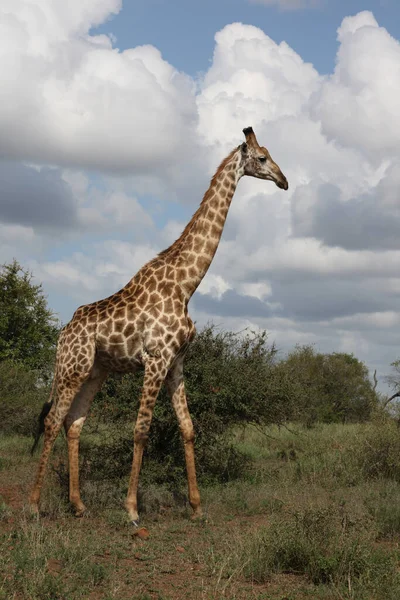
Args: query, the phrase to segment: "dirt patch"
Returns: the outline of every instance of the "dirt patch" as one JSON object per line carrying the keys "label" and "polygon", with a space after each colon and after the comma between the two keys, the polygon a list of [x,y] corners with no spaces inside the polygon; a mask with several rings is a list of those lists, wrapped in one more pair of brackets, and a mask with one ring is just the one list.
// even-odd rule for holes
{"label": "dirt patch", "polygon": [[2,498],[5,504],[9,507],[15,510],[22,508],[23,503],[25,499],[23,495],[22,486],[19,484],[15,484],[13,485],[0,485],[0,498]]}

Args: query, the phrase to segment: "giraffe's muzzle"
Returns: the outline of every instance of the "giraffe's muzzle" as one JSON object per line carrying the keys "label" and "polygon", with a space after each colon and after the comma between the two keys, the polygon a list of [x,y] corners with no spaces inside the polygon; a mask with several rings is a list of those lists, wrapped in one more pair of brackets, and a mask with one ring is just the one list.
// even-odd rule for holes
{"label": "giraffe's muzzle", "polygon": [[276,180],[276,185],[281,189],[288,190],[289,185],[287,179],[283,175],[282,179],[278,180]]}

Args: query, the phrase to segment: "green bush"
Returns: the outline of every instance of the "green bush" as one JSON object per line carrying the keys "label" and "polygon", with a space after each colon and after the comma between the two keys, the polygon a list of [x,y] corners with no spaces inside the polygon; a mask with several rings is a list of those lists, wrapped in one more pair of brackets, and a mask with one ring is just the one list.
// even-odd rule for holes
{"label": "green bush", "polygon": [[316,352],[312,346],[297,346],[286,358],[278,363],[274,373],[277,380],[276,388],[280,391],[286,388],[294,395],[295,400],[292,404],[290,419],[309,425],[318,422],[339,422],[346,423],[367,421],[378,403],[378,397],[373,385],[370,380],[367,367],[353,355],[344,353],[323,354]]}
{"label": "green bush", "polygon": [[368,516],[353,514],[344,506],[332,505],[319,508],[308,508],[289,515],[279,515],[274,517],[270,526],[261,530],[242,550],[242,554],[239,559],[244,565],[244,576],[256,582],[268,581],[272,573],[282,572],[305,575],[315,584],[334,584],[338,589],[342,586],[354,585],[361,581],[368,586],[375,586],[379,579],[395,578],[396,561],[382,550],[374,547],[376,532]]}
{"label": "green bush", "polygon": [[400,483],[400,429],[397,422],[389,417],[387,417],[371,423],[365,431],[365,435],[358,446],[357,452],[358,464],[365,478],[385,478],[394,480]]}
{"label": "green bush", "polygon": [[21,267],[15,259],[11,264],[5,264],[0,267],[0,361],[6,361],[11,360],[20,362],[30,369],[39,372],[43,380],[51,378],[53,361],[56,342],[59,330],[58,322],[48,305],[41,284],[34,286],[32,274]]}
{"label": "green bush", "polygon": [[38,416],[42,405],[48,397],[49,392],[49,388],[38,380],[37,373],[29,369],[21,363],[5,360],[0,363],[0,432],[9,434],[16,433],[27,435],[32,435],[36,428]]}
{"label": "green bush", "polygon": [[384,539],[398,539],[400,532],[400,487],[399,483],[387,479],[379,482],[374,482],[373,486],[369,482],[369,493],[365,500],[365,504],[376,523],[377,523],[379,538]]}

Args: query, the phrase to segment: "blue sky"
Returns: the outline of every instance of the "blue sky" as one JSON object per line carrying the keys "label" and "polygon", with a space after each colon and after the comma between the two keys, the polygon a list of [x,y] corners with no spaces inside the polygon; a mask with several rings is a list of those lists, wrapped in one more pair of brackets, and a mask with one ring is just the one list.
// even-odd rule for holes
{"label": "blue sky", "polygon": [[384,27],[396,38],[400,38],[400,3],[396,0],[322,0],[319,7],[312,9],[284,10],[275,5],[268,6],[248,0],[173,0],[169,2],[162,0],[125,0],[122,12],[112,18],[96,30],[105,33],[113,33],[117,39],[116,46],[123,49],[143,44],[153,44],[161,50],[164,58],[178,69],[192,75],[207,70],[211,61],[214,43],[214,34],[228,24],[237,21],[259,27],[277,42],[285,41],[308,62],[312,62],[320,73],[328,73],[333,70],[337,48],[336,31],[344,17],[366,10],[372,11],[380,25]]}
{"label": "blue sky", "polygon": [[[212,320],[228,330],[265,329],[283,354],[297,344],[311,344],[323,352],[351,352],[378,371],[381,386],[400,350],[400,148],[400,4],[394,0],[214,0],[165,2],[152,0],[63,0],[22,0],[14,4],[0,3],[0,165],[0,264],[16,258],[42,282],[51,306],[65,324],[78,306],[110,295],[126,283],[144,263],[175,240],[198,205],[219,162],[243,139],[242,128],[251,124],[289,180],[289,191],[284,194],[272,185],[245,177],[239,184],[214,262],[189,305],[199,327]],[[283,10],[289,4],[298,4],[298,10]]]}

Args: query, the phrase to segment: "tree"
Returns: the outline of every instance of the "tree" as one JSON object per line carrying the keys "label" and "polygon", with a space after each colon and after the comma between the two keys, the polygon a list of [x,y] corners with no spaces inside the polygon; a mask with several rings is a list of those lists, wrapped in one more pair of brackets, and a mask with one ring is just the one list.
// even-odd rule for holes
{"label": "tree", "polygon": [[393,391],[397,393],[400,389],[400,360],[398,359],[391,363],[392,371],[392,373],[386,377],[386,381],[391,388],[393,388]]}
{"label": "tree", "polygon": [[34,285],[32,281],[33,277],[31,273],[23,269],[15,259],[12,263],[2,265],[0,272],[0,361],[12,361],[24,364],[27,368],[37,371],[45,378],[49,377],[52,366],[55,346],[59,330],[58,322],[55,316],[49,308],[41,285]]}
{"label": "tree", "polygon": [[378,398],[375,387],[370,380],[368,369],[364,364],[351,354],[343,353],[324,354],[316,352],[312,346],[298,346],[276,367],[281,379],[286,378],[292,381],[291,389],[295,391],[296,401],[292,418],[311,423],[315,421],[332,422],[355,422],[368,420],[372,410],[377,404]]}

